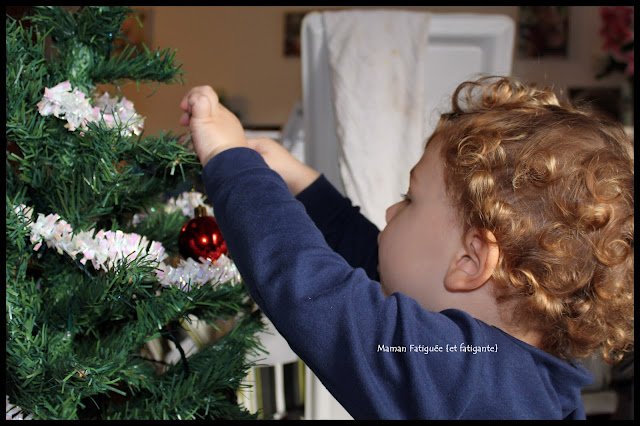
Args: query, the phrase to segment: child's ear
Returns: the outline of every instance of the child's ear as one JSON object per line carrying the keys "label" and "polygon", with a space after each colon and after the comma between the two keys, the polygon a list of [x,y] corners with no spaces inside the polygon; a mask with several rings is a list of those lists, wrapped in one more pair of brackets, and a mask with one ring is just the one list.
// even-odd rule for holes
{"label": "child's ear", "polygon": [[494,235],[491,231],[482,230],[486,238],[482,238],[482,234],[476,229],[470,229],[464,237],[463,244],[452,260],[444,281],[445,287],[450,291],[471,291],[480,287],[490,279],[497,265],[499,257],[499,249]]}

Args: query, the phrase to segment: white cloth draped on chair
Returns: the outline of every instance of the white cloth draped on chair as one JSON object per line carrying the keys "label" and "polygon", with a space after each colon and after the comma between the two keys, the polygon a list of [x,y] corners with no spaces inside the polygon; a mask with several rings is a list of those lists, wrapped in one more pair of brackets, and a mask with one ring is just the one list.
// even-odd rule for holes
{"label": "white cloth draped on chair", "polygon": [[362,213],[380,228],[385,227],[385,209],[400,200],[400,192],[406,192],[409,181],[409,172],[422,155],[426,138],[425,131],[425,67],[426,48],[429,36],[430,14],[397,10],[349,10],[323,13],[335,110],[336,130],[340,148],[338,161],[346,195],[361,208]]}

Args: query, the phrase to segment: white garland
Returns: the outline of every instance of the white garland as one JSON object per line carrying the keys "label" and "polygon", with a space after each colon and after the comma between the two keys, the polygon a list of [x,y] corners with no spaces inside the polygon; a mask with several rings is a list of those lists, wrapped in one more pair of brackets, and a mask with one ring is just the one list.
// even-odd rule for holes
{"label": "white garland", "polygon": [[[195,191],[183,192],[177,198],[172,197],[166,202],[164,209],[165,213],[173,213],[180,210],[185,217],[195,217],[195,209],[198,207],[204,207],[208,216],[213,216],[213,210],[211,206],[204,203],[204,196],[202,193]],[[132,223],[134,226],[139,224],[141,220],[147,217],[146,213],[137,213],[133,215]]]}
{"label": "white garland", "polygon": [[65,126],[70,132],[80,128],[87,131],[87,123],[103,120],[108,128],[122,127],[121,132],[122,136],[141,135],[144,121],[142,117],[136,113],[132,102],[123,97],[119,101],[110,98],[108,92],[93,100],[94,106],[92,107],[85,93],[71,86],[70,81],[65,81],[51,88],[45,88],[44,95],[41,101],[37,103],[38,110],[42,116],[53,115],[58,118],[68,120]]}
{"label": "white garland", "polygon": [[[162,262],[168,257],[161,242],[150,241],[136,233],[127,234],[121,231],[107,231],[101,230],[94,234],[93,230],[74,233],[72,227],[57,214],[44,215],[39,213],[36,221],[32,221],[33,209],[21,204],[14,209],[30,229],[30,238],[37,252],[44,242],[48,247],[56,249],[59,254],[65,253],[75,259],[78,254],[82,255],[80,262],[84,265],[90,260],[96,270],[109,270],[125,259],[142,257],[142,260],[158,263],[156,274],[162,286],[176,286],[188,292],[195,286],[200,286],[208,282],[220,283],[229,281],[233,284],[240,282],[241,278],[235,265],[228,257],[223,255],[215,261],[200,258],[200,263],[190,259],[181,259],[177,268]],[[202,200],[202,194],[190,197],[194,200]]]}
{"label": "white garland", "polygon": [[22,408],[14,405],[9,402],[9,397],[10,396],[6,395],[6,420],[32,420],[34,415],[30,414],[26,416],[23,416]]}
{"label": "white garland", "polygon": [[222,283],[230,281],[233,285],[241,281],[241,277],[234,263],[226,256],[223,254],[215,261],[200,257],[198,262],[189,257],[187,260],[181,259],[178,266],[174,268],[169,265],[162,263],[159,268],[158,276],[160,283],[164,286],[168,286],[175,285],[187,292],[191,290],[194,284],[201,285],[207,282],[213,282]]}
{"label": "white garland", "polygon": [[83,256],[80,261],[83,265],[90,260],[96,270],[102,269],[106,271],[115,266],[119,262],[128,258],[132,255],[140,256],[149,261],[162,262],[167,256],[161,243],[155,241],[150,244],[146,237],[134,233],[126,234],[121,231],[106,231],[101,230],[94,234],[93,230],[74,233],[72,227],[57,214],[50,214],[45,216],[40,212],[35,222],[30,221],[34,212],[32,208],[22,205],[16,208],[16,212],[30,220],[25,225],[31,228],[31,242],[35,244],[33,249],[37,251],[45,242],[49,248],[55,248],[59,254],[65,253],[75,259],[79,253]]}
{"label": "white garland", "polygon": [[171,197],[167,202],[165,206],[165,212],[170,213],[181,210],[184,216],[191,217],[195,216],[195,208],[200,207],[204,207],[208,216],[213,216],[213,211],[212,207],[204,203],[204,196],[202,193],[195,191],[184,192],[176,198]]}

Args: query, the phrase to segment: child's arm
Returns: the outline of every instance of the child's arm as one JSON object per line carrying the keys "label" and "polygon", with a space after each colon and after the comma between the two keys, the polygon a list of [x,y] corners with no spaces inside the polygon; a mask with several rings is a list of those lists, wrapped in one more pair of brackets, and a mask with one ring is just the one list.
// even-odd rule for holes
{"label": "child's arm", "polygon": [[377,280],[379,276],[377,271],[378,257],[377,237],[380,231],[359,212],[359,208],[353,206],[350,200],[344,197],[324,178],[320,179],[320,174],[316,171],[298,160],[278,142],[265,138],[248,139],[249,146],[260,153],[269,167],[281,176],[294,196],[305,205],[307,212],[324,236],[330,247],[343,257],[352,267],[362,267],[370,278]]}
{"label": "child's arm", "polygon": [[379,281],[378,262],[378,239],[379,231],[376,226],[360,213],[360,209],[352,204],[350,200],[342,195],[323,175],[309,186],[296,197],[305,207],[308,214],[322,233],[330,247],[339,254],[354,268],[363,268],[370,279]]}
{"label": "child's arm", "polygon": [[280,175],[286,183],[293,195],[296,196],[314,182],[320,175],[317,171],[301,162],[292,155],[282,145],[275,141],[267,138],[255,138],[247,140],[249,147],[260,153],[269,167]]}

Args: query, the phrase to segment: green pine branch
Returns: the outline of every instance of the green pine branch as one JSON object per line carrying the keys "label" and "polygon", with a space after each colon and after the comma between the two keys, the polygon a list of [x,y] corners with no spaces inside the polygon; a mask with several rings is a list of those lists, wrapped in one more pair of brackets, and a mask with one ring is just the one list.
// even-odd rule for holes
{"label": "green pine branch", "polygon": [[[26,30],[21,22],[6,16],[6,388],[9,401],[37,419],[122,419],[253,418],[235,402],[235,394],[250,365],[245,355],[263,350],[255,336],[262,326],[259,315],[251,314],[252,303],[243,284],[209,283],[186,292],[176,287],[162,287],[158,281],[154,263],[132,256],[106,273],[45,245],[35,252],[26,218],[13,209],[23,203],[34,209],[33,221],[40,214],[58,214],[77,231],[105,229],[139,233],[151,240],[162,242],[168,253],[177,254],[177,235],[187,218],[162,211],[162,194],[198,177],[201,170],[197,157],[178,137],[165,132],[157,135],[124,136],[119,128],[108,128],[104,122],[89,123],[86,130],[69,131],[61,118],[40,115],[37,106],[47,88],[68,80],[87,94],[100,83],[180,83],[182,72],[172,50],[135,51],[130,47],[115,55],[112,50],[113,41],[122,37],[118,31],[130,8],[85,6],[73,12],[61,7],[34,7],[33,26]],[[174,341],[178,348],[185,334],[185,322],[194,317],[216,328],[221,322],[233,325],[221,338],[202,345],[195,354],[183,354],[175,365],[165,365],[162,359],[154,359],[146,348],[150,343]],[[134,226],[131,219],[137,213],[148,216]]]}

